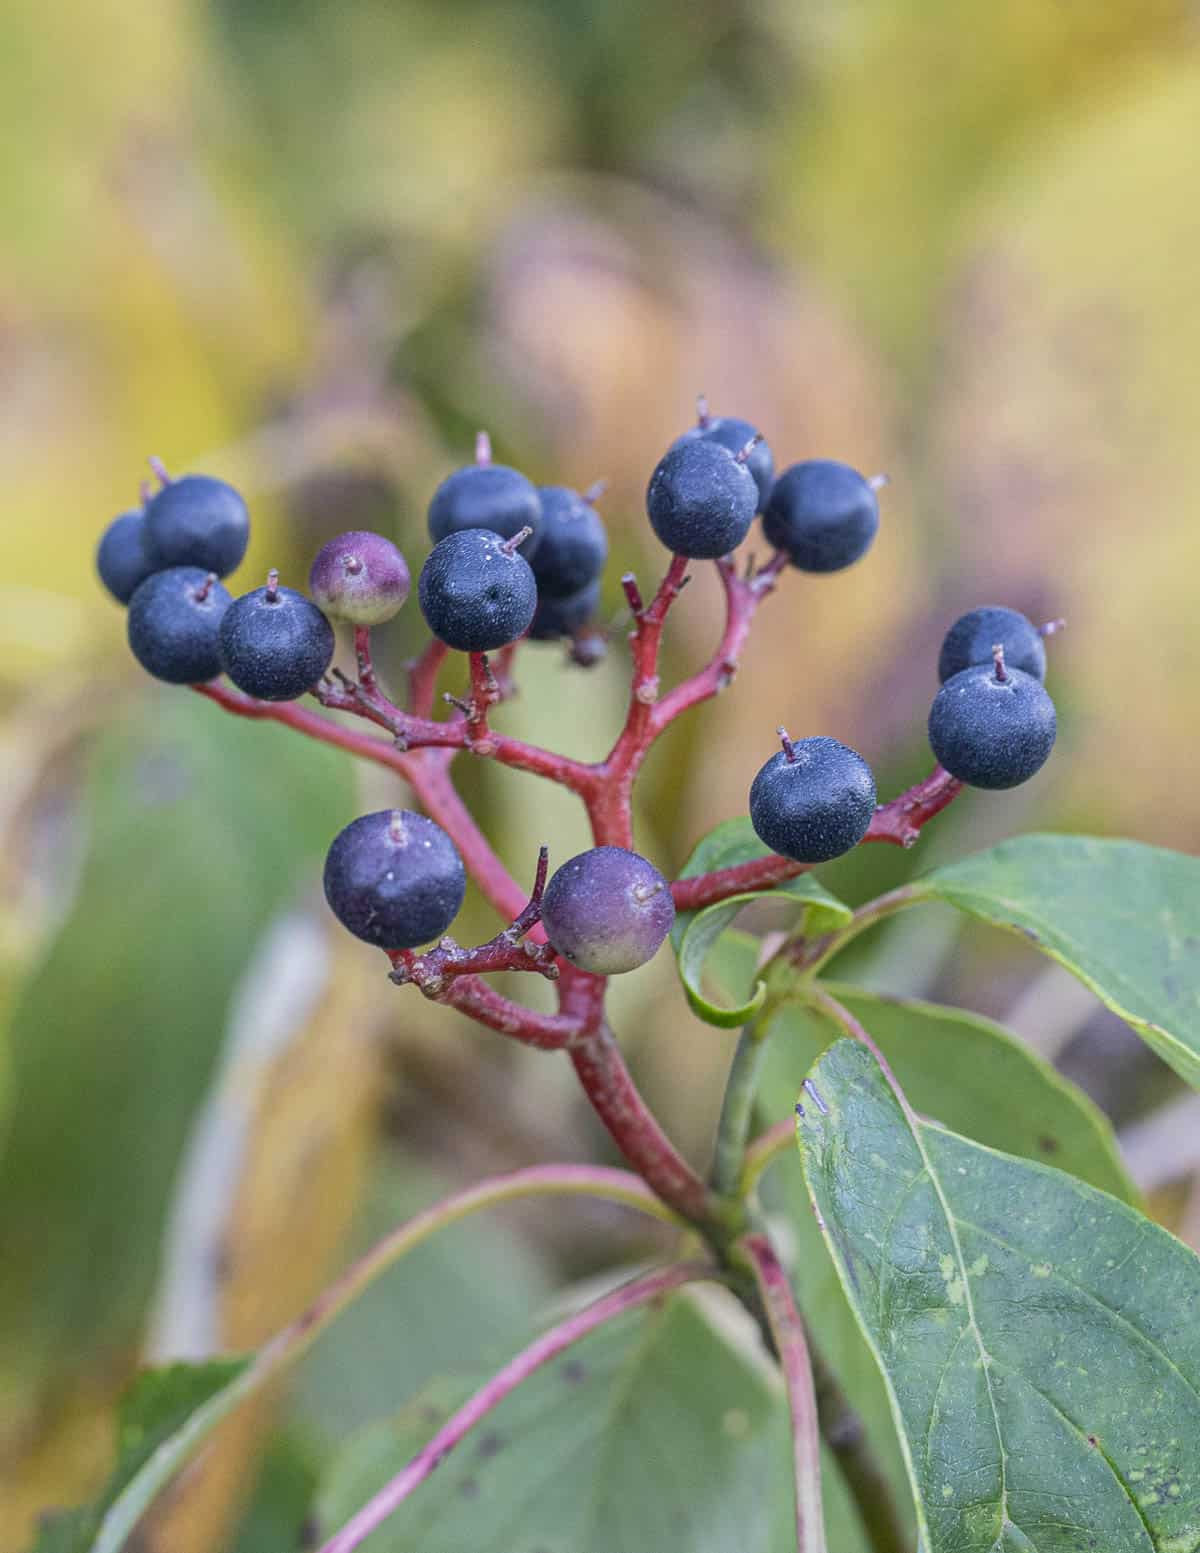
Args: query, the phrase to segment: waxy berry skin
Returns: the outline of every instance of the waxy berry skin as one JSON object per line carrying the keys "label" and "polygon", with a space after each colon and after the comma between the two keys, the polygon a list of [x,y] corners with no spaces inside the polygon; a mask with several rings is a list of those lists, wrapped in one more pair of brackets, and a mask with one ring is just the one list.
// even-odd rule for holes
{"label": "waxy berry skin", "polygon": [[249,538],[249,514],[244,500],[234,488],[221,480],[203,475],[188,475],[170,483],[152,497],[145,510],[145,541],[147,554],[157,569],[183,565],[196,566],[223,578],[235,569],[244,557]]}
{"label": "waxy berry skin", "polygon": [[357,626],[375,626],[393,619],[408,598],[411,582],[409,568],[402,553],[389,539],[370,531],[349,531],[327,542],[318,553],[311,567],[309,583],[313,601],[329,618]]}
{"label": "waxy berry skin", "polygon": [[866,833],[876,808],[876,787],[870,768],[858,753],[831,737],[813,737],[799,740],[767,760],[756,776],[750,788],[749,809],[752,826],[762,842],[780,855],[812,865],[833,859],[856,847]]}
{"label": "waxy berry skin", "polygon": [[466,876],[463,862],[450,835],[432,820],[410,811],[398,809],[375,812],[360,817],[341,830],[328,851],[324,872],[324,890],[328,904],[341,923],[356,937],[386,950],[413,949],[442,937],[457,915],[465,896]]}
{"label": "waxy berry skin", "polygon": [[994,646],[1003,646],[1006,667],[1021,670],[1042,682],[1046,671],[1046,652],[1041,633],[1022,613],[1002,606],[983,606],[968,612],[955,621],[945,636],[939,653],[938,676],[942,683],[966,669],[978,665],[992,666]]}
{"label": "waxy berry skin", "polygon": [[563,598],[540,594],[534,616],[528,631],[528,638],[533,641],[551,641],[566,636],[574,636],[594,620],[600,604],[600,581],[593,581],[572,595]]}
{"label": "waxy berry skin", "polygon": [[96,555],[97,572],[106,588],[119,603],[128,604],[136,588],[158,569],[146,552],[144,513],[140,508],[121,513],[108,525],[100,539]]}
{"label": "waxy berry skin", "polygon": [[555,872],[546,887],[542,903],[542,919],[548,940],[557,953],[581,969],[600,975],[618,974],[633,970],[653,957],[670,931],[676,915],[669,884],[653,865],[633,851],[613,846],[599,846],[570,859]]}
{"label": "waxy berry skin", "polygon": [[746,465],[718,442],[707,440],[685,440],[672,447],[657,465],[647,488],[647,512],[657,537],[672,552],[695,559],[714,559],[727,555],[745,540],[758,507],[758,488]]}
{"label": "waxy berry skin", "polygon": [[448,476],[438,488],[430,502],[427,517],[429,534],[435,544],[453,533],[475,530],[487,530],[509,540],[527,526],[534,532],[521,543],[521,554],[530,558],[538,545],[541,520],[541,501],[536,487],[520,472],[508,466],[490,463],[467,465]]}
{"label": "waxy berry skin", "polygon": [[222,666],[236,687],[256,698],[275,702],[295,699],[312,688],[328,670],[334,654],[335,639],[332,627],[315,604],[300,592],[270,583],[235,600],[222,620],[219,641]]}
{"label": "waxy berry skin", "polygon": [[684,433],[672,444],[673,448],[698,440],[715,441],[736,455],[758,437],[746,459],[746,465],[758,489],[758,511],[762,512],[769,497],[774,482],[774,460],[771,448],[754,426],[737,417],[705,416],[702,421]]}
{"label": "waxy berry skin", "polygon": [[840,571],[860,559],[873,542],[879,527],[879,504],[869,482],[853,468],[833,460],[809,460],[791,466],[777,478],[764,512],[763,533],[775,548],[784,551],[796,568],[817,574]]}
{"label": "waxy berry skin", "polygon": [[531,567],[521,554],[505,548],[506,542],[497,534],[480,528],[453,532],[435,546],[423,566],[418,583],[418,598],[421,611],[432,633],[450,647],[469,652],[491,651],[517,640],[531,625],[537,603],[537,587]]}
{"label": "waxy berry skin", "polygon": [[196,567],[176,567],[154,573],[140,584],[130,599],[127,620],[128,641],[133,654],[148,673],[165,682],[175,684],[203,684],[215,678],[222,672],[218,644],[220,624],[231,603],[230,593],[209,574]]}
{"label": "waxy berry skin", "polygon": [[530,559],[540,597],[564,598],[577,593],[601,576],[607,559],[608,543],[605,525],[595,508],[580,495],[566,486],[539,487],[541,522],[536,549]]}
{"label": "waxy berry skin", "polygon": [[1048,759],[1056,738],[1056,714],[1053,702],[1038,678],[1005,664],[1001,678],[994,664],[966,669],[948,679],[933,701],[928,720],[929,740],[935,756],[947,772],[968,785],[998,791],[1019,785],[1033,776]]}

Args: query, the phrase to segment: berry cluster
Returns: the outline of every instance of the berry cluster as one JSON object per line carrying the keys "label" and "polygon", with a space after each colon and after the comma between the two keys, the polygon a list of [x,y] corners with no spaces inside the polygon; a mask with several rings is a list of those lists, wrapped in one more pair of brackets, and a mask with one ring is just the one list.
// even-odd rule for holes
{"label": "berry cluster", "polygon": [[[609,541],[595,506],[602,485],[582,495],[559,485],[538,488],[518,470],[493,462],[487,436],[480,434],[475,460],[440,484],[427,509],[433,547],[418,575],[418,606],[435,640],[413,672],[412,705],[405,712],[383,694],[370,657],[369,631],[400,610],[410,593],[410,569],[392,542],[373,532],[344,533],[321,548],[310,571],[310,597],[284,586],[272,571],[265,585],[233,599],[220,581],[242,561],[250,531],[246,505],[232,487],[203,475],[173,480],[157,465],[161,489],[111,523],[98,546],[99,575],[128,612],[129,643],[140,663],[160,680],[196,686],[243,715],[259,716],[310,691],[327,708],[363,716],[391,735],[391,762],[407,776],[434,817],[398,809],[361,816],[336,836],[326,863],[324,893],[347,930],[390,954],[394,976],[439,997],[483,970],[532,969],[554,978],[579,972],[603,979],[649,961],[670,931],[676,912],[838,857],[869,837],[908,843],[963,784],[999,789],[1025,781],[1045,762],[1055,739],[1055,711],[1043,685],[1046,635],[1014,610],[988,606],[963,615],[944,637],[928,731],[938,768],[926,784],[880,809],[871,770],[863,757],[833,737],[782,738],[749,787],[750,822],[776,860],[672,885],[629,845],[629,791],[646,749],[673,717],[729,682],[755,607],[788,565],[817,575],[841,570],[863,557],[879,529],[878,491],[884,483],[833,460],[800,461],[775,476],[773,453],[756,428],[739,418],[711,416],[702,400],[697,424],[672,443],[650,477],[645,503],[652,530],[674,555],[665,582],[647,606],[630,575],[621,579],[634,617],[634,688],[626,726],[608,759],[591,767],[493,734],[487,716],[504,693],[486,655],[531,640],[571,639],[577,661],[588,663]],[[509,904],[513,894],[481,837],[466,830],[444,772],[420,756],[463,747],[564,783],[587,804],[597,844],[546,877],[543,857],[533,896],[503,935],[474,951],[444,937],[463,903],[468,870],[456,841],[471,840],[473,870],[491,878],[493,898]],[[707,670],[660,700],[656,655],[666,612],[695,560],[714,560],[726,590],[729,618],[718,654]],[[432,682],[447,648],[470,654],[470,693],[447,722],[432,720]],[[312,734],[382,758],[381,747],[324,718],[298,710],[277,715]],[[474,984],[470,1012],[504,1028],[532,1015]],[[729,556],[746,539],[757,516],[774,558],[740,577]],[[336,646],[333,621],[353,626],[359,677],[331,670]],[[224,672],[241,698],[210,683]]]}

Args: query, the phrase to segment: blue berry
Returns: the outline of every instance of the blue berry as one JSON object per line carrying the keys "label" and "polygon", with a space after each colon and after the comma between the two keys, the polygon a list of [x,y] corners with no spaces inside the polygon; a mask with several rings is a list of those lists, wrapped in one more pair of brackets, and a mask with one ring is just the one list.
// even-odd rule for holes
{"label": "blue berry", "polygon": [[833,460],[809,460],[789,467],[776,481],[764,512],[763,531],[771,545],[785,552],[794,566],[808,572],[827,573],[841,570],[861,558],[875,538],[879,524],[878,502],[870,483],[853,468]]}
{"label": "blue berry", "polygon": [[328,852],[324,870],[324,890],[328,904],[341,923],[356,937],[386,950],[413,949],[441,937],[456,917],[464,899],[466,878],[463,862],[450,836],[436,822],[410,811],[398,809],[371,813],[354,820],[337,835]]}
{"label": "blue berry", "polygon": [[327,671],[334,655],[335,639],[331,625],[315,604],[301,593],[279,585],[273,572],[266,586],[239,597],[227,610],[220,629],[221,665],[236,686],[251,696],[268,701],[291,701],[312,688]]}
{"label": "blue berry", "polygon": [[240,564],[249,541],[249,516],[245,502],[233,487],[218,479],[201,475],[189,475],[169,483],[150,500],[145,511],[145,542],[148,555],[157,569],[182,565],[196,566],[224,578]]}
{"label": "blue berry", "polygon": [[815,864],[835,858],[854,848],[866,834],[876,807],[876,787],[869,765],[853,750],[831,737],[810,737],[793,743],[781,732],[784,748],[761,767],[752,784],[749,797],[750,818],[756,834],[771,850],[801,863]]}
{"label": "blue berry", "polygon": [[1007,666],[1001,652],[993,664],[971,666],[948,679],[935,697],[929,714],[928,731],[932,751],[945,770],[965,784],[986,789],[1004,789],[1019,785],[1034,775],[1048,759],[1056,738],[1056,714],[1053,702],[1037,677]]}
{"label": "blue berry", "polygon": [[537,603],[537,586],[528,562],[497,534],[483,529],[467,529],[449,534],[434,547],[420,573],[417,593],[422,614],[434,635],[452,648],[469,652],[489,651],[513,642],[529,628]]}
{"label": "blue berry", "polygon": [[219,627],[231,603],[229,592],[209,573],[194,567],[178,567],[156,572],[142,582],[130,597],[127,624],[128,643],[138,661],[152,675],[171,684],[199,684],[212,680],[222,671],[218,647]]}
{"label": "blue berry", "polygon": [[723,557],[742,543],[753,521],[758,503],[758,488],[747,466],[719,442],[708,440],[685,440],[672,447],[657,465],[647,489],[647,509],[652,527],[662,543],[673,552],[695,559]]}
{"label": "blue berry", "polygon": [[314,602],[329,617],[358,626],[375,626],[393,618],[406,601],[410,590],[409,569],[403,555],[390,540],[370,531],[350,531],[330,540],[317,554],[310,572],[310,589]]}
{"label": "blue berry", "polygon": [[564,636],[574,637],[594,620],[600,601],[600,582],[594,580],[572,595],[563,598],[539,594],[538,604],[528,632],[529,638],[534,641],[557,640]]}
{"label": "blue berry", "polygon": [[625,848],[603,845],[580,854],[562,865],[547,883],[542,902],[542,918],[548,940],[558,954],[580,968],[601,976],[631,971],[651,959],[671,929],[676,914],[669,884],[660,872],[643,857]]}
{"label": "blue berry", "polygon": [[96,558],[97,571],[103,584],[118,602],[127,604],[138,586],[157,569],[146,553],[144,513],[139,509],[123,512],[107,526],[99,542]]}
{"label": "blue berry", "polygon": [[537,489],[525,476],[511,467],[486,461],[461,468],[446,478],[435,492],[428,509],[428,531],[435,544],[453,533],[471,530],[487,530],[508,540],[527,527],[533,532],[521,544],[522,554],[528,558],[534,553],[538,543],[541,520],[541,503]]}
{"label": "blue berry", "polygon": [[938,674],[941,683],[970,667],[982,664],[990,667],[993,662],[993,649],[997,644],[1003,646],[1006,667],[1018,669],[1043,681],[1046,669],[1046,654],[1042,637],[1037,628],[1020,612],[1001,606],[983,606],[961,616],[946,633],[939,655]]}
{"label": "blue berry", "polygon": [[735,454],[741,452],[754,438],[759,437],[747,457],[746,465],[758,489],[758,512],[763,510],[771,492],[774,476],[774,462],[772,450],[754,426],[740,418],[710,416],[703,404],[698,422],[673,443],[672,448],[697,440],[715,441]]}
{"label": "blue berry", "polygon": [[540,487],[541,523],[536,550],[530,558],[540,597],[564,598],[577,593],[601,575],[607,558],[608,546],[605,525],[593,506],[575,491],[561,486]]}

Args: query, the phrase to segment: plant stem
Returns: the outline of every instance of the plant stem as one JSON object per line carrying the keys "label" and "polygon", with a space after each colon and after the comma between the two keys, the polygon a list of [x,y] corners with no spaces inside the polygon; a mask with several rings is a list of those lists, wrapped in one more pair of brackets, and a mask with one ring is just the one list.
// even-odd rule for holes
{"label": "plant stem", "polygon": [[707,1263],[681,1263],[643,1275],[600,1299],[552,1328],[510,1361],[445,1423],[421,1451],[321,1548],[320,1553],[353,1553],[449,1455],[471,1429],[537,1370],[602,1325],[689,1282],[720,1277],[715,1268]]}
{"label": "plant stem", "polygon": [[766,1236],[752,1233],[738,1242],[754,1272],[784,1376],[790,1408],[792,1427],[798,1553],[827,1553],[820,1484],[820,1433],[813,1373],[804,1330],[787,1277]]}
{"label": "plant stem", "polygon": [[740,1032],[725,1090],[716,1139],[711,1179],[715,1191],[725,1197],[741,1196],[740,1183],[765,1045],[766,1027],[759,1019],[744,1026]]}
{"label": "plant stem", "polygon": [[870,926],[912,905],[919,904],[923,898],[920,888],[913,884],[907,884],[874,899],[856,910],[845,927],[815,940],[798,942],[782,951],[797,969],[805,972],[811,978],[831,959]]}
{"label": "plant stem", "polygon": [[772,1163],[795,1145],[795,1121],[790,1117],[773,1124],[748,1144],[744,1153],[739,1181],[739,1195],[746,1197],[753,1192],[761,1176]]}
{"label": "plant stem", "polygon": [[867,1437],[862,1421],[818,1350],[810,1345],[809,1353],[816,1396],[821,1433],[833,1454],[858,1513],[873,1553],[910,1553],[911,1542],[897,1506],[891,1485]]}

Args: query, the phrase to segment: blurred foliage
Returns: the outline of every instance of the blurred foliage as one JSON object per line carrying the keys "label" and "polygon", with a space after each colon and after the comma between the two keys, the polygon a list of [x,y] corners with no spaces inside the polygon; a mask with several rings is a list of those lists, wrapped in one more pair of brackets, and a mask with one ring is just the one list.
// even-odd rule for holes
{"label": "blurred foliage", "polygon": [[[1200,834],[1195,744],[1197,501],[1189,450],[1200,401],[1194,150],[1200,125],[1200,49],[1188,0],[1106,0],[1093,6],[855,0],[854,4],[430,0],[163,0],[44,6],[10,0],[0,13],[0,87],[8,110],[0,157],[0,549],[0,1553],[21,1553],[36,1508],[77,1498],[105,1474],[109,1407],[185,1269],[165,1232],[203,1185],[204,1127],[240,1141],[203,1224],[222,1268],[202,1329],[219,1346],[256,1342],[316,1287],[353,1210],[378,1108],[422,1173],[399,1183],[390,1152],[369,1174],[383,1211],[400,1214],[430,1172],[451,1179],[540,1158],[604,1152],[560,1064],[489,1041],[458,1018],[389,992],[372,957],[313,928],[324,948],[267,960],[281,984],[310,990],[253,1017],[275,1030],[241,1089],[247,975],[353,805],[393,792],[377,773],[360,778],[270,729],[226,726],[212,707],[150,689],[123,649],[121,618],[92,580],[92,547],[107,516],[135,501],[147,454],[239,480],[254,506],[255,536],[239,585],[274,565],[299,580],[317,543],[349,525],[383,526],[420,557],[427,495],[487,423],[500,452],[543,480],[610,480],[612,655],[588,682],[533,651],[505,726],[597,751],[623,697],[621,569],[658,567],[640,512],[645,477],[699,391],[763,425],[781,462],[820,452],[892,474],[880,544],[861,568],[827,580],[791,577],[763,616],[736,687],[676,731],[645,772],[639,843],[676,868],[715,821],[736,815],[775,726],[840,735],[868,755],[886,792],[920,774],[937,639],[960,609],[991,598],[1069,621],[1050,671],[1063,732],[1056,758],[1026,790],[964,799],[910,855],[873,847],[822,874],[849,901],[1029,825],[1118,833],[1194,851]],[[642,1079],[684,1147],[703,1157],[728,1059],[728,1039],[691,1018],[664,958],[614,988],[614,1011]],[[1030,956],[930,915],[854,948],[881,983],[1003,1014],[1030,978]],[[462,776],[480,820],[521,877],[543,838],[560,854],[584,837],[575,809],[527,780],[476,765]],[[246,1423],[154,1536],[174,1550],[229,1538],[268,1415]],[[613,1260],[625,1230],[563,1220],[504,1278],[516,1311],[560,1278]],[[253,1503],[262,1526],[294,1525],[295,1495],[321,1468],[307,1425],[325,1394],[314,1367]],[[1103,1014],[1080,1026],[1089,1085],[1122,1119],[1150,1086]],[[672,622],[667,671],[678,674],[710,647],[716,590],[699,575]],[[338,1412],[389,1415],[373,1372],[382,1306],[346,1353]],[[420,639],[412,610],[381,635],[392,670]],[[421,1341],[444,1355],[461,1305],[445,1300]]]}

